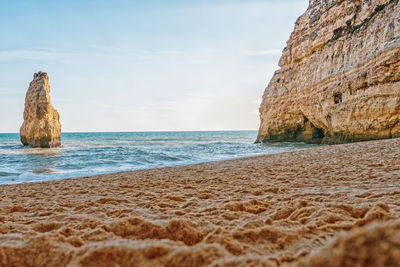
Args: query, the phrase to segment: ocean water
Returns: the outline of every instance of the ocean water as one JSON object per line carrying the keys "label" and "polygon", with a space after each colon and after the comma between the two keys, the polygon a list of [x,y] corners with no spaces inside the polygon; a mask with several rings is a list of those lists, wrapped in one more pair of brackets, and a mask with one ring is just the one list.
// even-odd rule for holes
{"label": "ocean water", "polygon": [[62,147],[48,149],[24,147],[20,142],[18,134],[0,134],[0,184],[6,184],[39,181],[117,172],[188,164],[212,161],[264,154],[274,153],[310,147],[314,145],[299,143],[254,144],[258,131],[200,131],[198,132],[126,132],[104,133],[62,133]]}

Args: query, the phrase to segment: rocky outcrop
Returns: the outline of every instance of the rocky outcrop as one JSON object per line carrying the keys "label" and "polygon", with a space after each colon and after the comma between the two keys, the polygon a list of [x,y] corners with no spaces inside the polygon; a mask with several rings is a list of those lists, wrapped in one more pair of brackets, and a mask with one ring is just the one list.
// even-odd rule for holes
{"label": "rocky outcrop", "polygon": [[59,115],[56,109],[51,105],[50,96],[50,87],[48,74],[44,72],[39,72],[34,74],[34,79],[30,84],[25,100],[24,121],[20,129],[20,136],[22,144],[37,147],[41,147],[45,148],[52,147],[57,147],[61,145],[61,125],[59,121]]}
{"label": "rocky outcrop", "polygon": [[296,22],[294,30],[279,62],[280,69],[276,71],[264,93],[260,111],[261,122],[257,141],[303,141],[313,143],[337,143],[386,138],[400,137],[400,7],[399,0],[310,0],[308,9]]}

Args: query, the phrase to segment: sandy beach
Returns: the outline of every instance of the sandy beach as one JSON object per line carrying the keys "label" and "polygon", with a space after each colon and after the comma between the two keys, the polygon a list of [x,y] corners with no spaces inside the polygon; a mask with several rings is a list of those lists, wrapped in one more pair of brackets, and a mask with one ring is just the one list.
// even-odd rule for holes
{"label": "sandy beach", "polygon": [[400,266],[400,139],[392,139],[331,146],[325,146],[276,154],[193,165],[155,169],[45,182],[0,186],[0,266],[236,266]]}

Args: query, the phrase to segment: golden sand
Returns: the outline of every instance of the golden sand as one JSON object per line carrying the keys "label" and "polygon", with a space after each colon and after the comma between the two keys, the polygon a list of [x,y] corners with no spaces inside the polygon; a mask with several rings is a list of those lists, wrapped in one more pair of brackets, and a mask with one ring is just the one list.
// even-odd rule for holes
{"label": "golden sand", "polygon": [[138,171],[46,182],[0,186],[0,266],[202,266],[206,265],[223,266],[400,266],[400,139],[386,140],[322,147],[263,156],[185,166]]}

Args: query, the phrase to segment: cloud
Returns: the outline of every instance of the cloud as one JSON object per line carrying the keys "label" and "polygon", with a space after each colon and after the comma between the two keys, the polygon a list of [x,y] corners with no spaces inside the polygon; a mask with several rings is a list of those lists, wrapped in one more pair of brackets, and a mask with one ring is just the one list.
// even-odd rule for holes
{"label": "cloud", "polygon": [[23,59],[28,60],[45,61],[60,60],[64,60],[69,56],[67,53],[63,52],[56,51],[49,49],[24,49],[22,50],[6,50],[0,51],[0,60],[8,60]]}
{"label": "cloud", "polygon": [[243,53],[246,55],[251,56],[255,56],[272,55],[280,55],[282,54],[282,50],[278,49],[268,49],[266,50],[248,50]]}
{"label": "cloud", "polygon": [[48,48],[30,48],[14,50],[0,50],[0,61],[15,60],[47,61],[53,61],[65,63],[68,63],[77,59],[78,58],[90,57],[107,56],[113,58],[122,59],[126,58],[127,55],[144,53],[145,51],[136,50],[130,49],[121,49],[116,47],[98,46],[88,46],[93,50],[88,50],[74,51],[58,49]]}
{"label": "cloud", "polygon": [[172,56],[170,55],[174,56],[179,55],[179,56],[188,54],[186,52],[182,50],[173,50],[169,49],[163,50],[159,50],[139,49],[135,48],[125,47],[106,45],[89,45],[88,47],[91,51],[91,53],[98,53],[103,55],[104,53],[111,54],[137,55],[146,56],[152,56],[157,57],[161,55]]}

